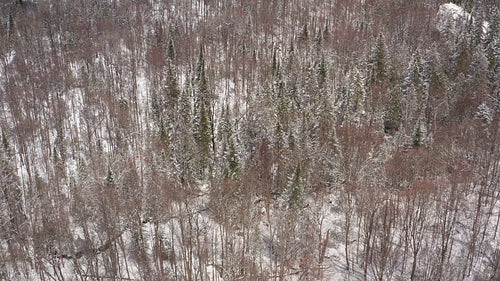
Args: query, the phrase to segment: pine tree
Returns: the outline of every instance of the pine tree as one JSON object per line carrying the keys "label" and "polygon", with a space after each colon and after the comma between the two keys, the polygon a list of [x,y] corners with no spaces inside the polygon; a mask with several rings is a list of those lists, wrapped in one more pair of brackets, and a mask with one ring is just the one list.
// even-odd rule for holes
{"label": "pine tree", "polygon": [[196,76],[195,80],[197,88],[195,94],[195,129],[196,127],[195,135],[198,145],[200,153],[199,158],[201,172],[207,171],[207,168],[211,168],[210,163],[211,155],[214,142],[213,135],[213,127],[211,106],[205,69],[205,64],[203,52],[203,47],[200,47],[199,57],[196,69]]}
{"label": "pine tree", "polygon": [[206,76],[205,63],[203,50],[203,46],[200,46],[200,49],[198,61],[196,68],[196,83],[198,88],[198,92],[202,99],[207,97],[208,93],[208,86]]}
{"label": "pine tree", "polygon": [[272,75],[274,76],[278,76],[279,74],[279,63],[278,61],[276,49],[273,50],[272,63]]}
{"label": "pine tree", "polygon": [[390,94],[389,103],[386,109],[384,121],[384,132],[388,134],[393,135],[399,130],[401,119],[401,108],[399,92],[396,90],[392,90]]}
{"label": "pine tree", "polygon": [[414,127],[419,122],[423,121],[425,114],[427,103],[427,88],[424,83],[422,62],[418,53],[414,54],[408,68],[407,73],[403,81],[402,89],[403,93],[403,100],[402,102],[404,105],[402,109],[405,128],[410,129]]}
{"label": "pine tree", "polygon": [[388,75],[388,64],[387,59],[388,53],[385,38],[381,33],[377,38],[376,42],[373,48],[370,62],[371,68],[371,82],[374,83],[383,82],[387,81]]}
{"label": "pine tree", "polygon": [[5,145],[7,141],[3,138],[2,142],[4,143],[3,147],[0,148],[0,231],[5,233],[12,234],[13,231],[17,230],[19,225],[26,219],[22,205],[22,194],[19,185],[19,180],[13,164],[11,156],[9,156],[8,146]]}
{"label": "pine tree", "polygon": [[181,124],[187,125],[188,129],[192,127],[191,125],[193,121],[192,106],[192,91],[190,74],[188,73],[185,80],[183,89],[179,97],[177,105],[177,115],[180,120]]}
{"label": "pine tree", "polygon": [[325,84],[327,80],[327,66],[326,61],[324,56],[322,55],[317,67],[318,77],[318,85],[320,88],[324,87]]}
{"label": "pine tree", "polygon": [[459,40],[455,47],[453,52],[452,59],[454,63],[454,68],[452,72],[456,77],[461,73],[465,73],[467,70],[471,62],[472,53],[471,49],[471,45],[466,36],[461,36]]}
{"label": "pine tree", "polygon": [[288,206],[292,209],[297,209],[303,206],[304,196],[302,187],[301,174],[301,169],[300,164],[297,164],[296,168],[295,168],[293,176],[289,181],[288,188],[287,187]]}
{"label": "pine tree", "polygon": [[174,39],[170,38],[168,43],[167,52],[167,56],[169,59],[169,60],[173,62],[175,60],[176,54],[173,40]]}
{"label": "pine tree", "polygon": [[480,94],[488,92],[489,86],[488,72],[489,62],[485,50],[482,45],[478,45],[474,50],[471,58],[471,62],[468,70],[466,74],[466,82],[470,87],[470,93]]}
{"label": "pine tree", "polygon": [[171,62],[169,62],[166,67],[166,78],[165,85],[163,90],[163,94],[165,97],[166,107],[170,110],[168,111],[172,111],[176,104],[177,104],[180,93],[180,92],[177,80],[177,75],[174,69],[170,63]]}
{"label": "pine tree", "polygon": [[422,144],[423,139],[423,135],[422,130],[420,124],[419,125],[418,123],[417,128],[413,136],[413,147],[420,147]]}
{"label": "pine tree", "polygon": [[6,152],[7,151],[10,149],[10,145],[5,133],[5,130],[2,130],[2,145]]}
{"label": "pine tree", "polygon": [[235,142],[233,125],[231,119],[230,110],[227,104],[226,107],[222,109],[221,120],[219,125],[218,136],[218,140],[221,145],[222,167],[223,173],[225,177],[235,177],[239,166],[238,155]]}
{"label": "pine tree", "polygon": [[172,166],[173,173],[178,179],[180,183],[184,184],[194,179],[195,175],[199,174],[198,161],[199,151],[199,143],[196,137],[198,133],[197,128],[199,128],[199,119],[195,115],[193,109],[193,92],[191,74],[188,72],[185,79],[183,88],[177,104],[174,127],[171,133],[170,140],[170,162]]}
{"label": "pine tree", "polygon": [[12,37],[14,34],[15,27],[14,20],[12,14],[9,14],[8,29],[9,33],[9,37]]}
{"label": "pine tree", "polygon": [[362,117],[365,113],[365,105],[366,95],[365,84],[359,71],[356,67],[349,76],[348,95],[348,105],[349,119],[358,124],[361,120]]}
{"label": "pine tree", "polygon": [[116,187],[116,184],[114,174],[111,168],[108,167],[107,175],[105,181],[105,186],[110,188],[112,187]]}
{"label": "pine tree", "polygon": [[472,23],[469,25],[470,27],[468,31],[470,40],[467,40],[471,43],[471,47],[474,48],[482,44],[483,40],[483,32],[484,14],[481,6],[478,0],[475,4],[471,14],[471,19]]}
{"label": "pine tree", "polygon": [[200,150],[201,155],[200,156],[201,169],[204,169],[208,167],[211,151],[211,132],[209,122],[208,112],[205,108],[205,104],[201,103],[200,113],[199,129],[198,134],[199,140],[198,138],[198,143]]}

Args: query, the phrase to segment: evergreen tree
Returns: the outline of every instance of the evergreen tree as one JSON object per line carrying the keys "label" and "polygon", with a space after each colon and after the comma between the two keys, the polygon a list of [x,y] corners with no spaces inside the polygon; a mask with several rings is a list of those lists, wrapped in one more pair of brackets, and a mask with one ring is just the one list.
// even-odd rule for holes
{"label": "evergreen tree", "polygon": [[208,93],[208,87],[206,75],[205,64],[203,49],[203,46],[200,46],[200,50],[197,64],[196,69],[196,82],[198,93],[200,99],[204,99],[206,100]]}
{"label": "evergreen tree", "polygon": [[233,125],[231,119],[230,114],[230,110],[227,104],[226,107],[222,109],[221,120],[219,125],[218,134],[218,140],[221,145],[221,155],[223,175],[226,177],[232,177],[236,176],[239,164],[238,161],[238,155],[236,147]]}
{"label": "evergreen tree", "polygon": [[202,172],[210,168],[210,162],[214,142],[213,135],[213,127],[211,107],[211,101],[209,95],[207,79],[206,80],[205,64],[203,52],[203,47],[200,47],[199,57],[196,69],[196,75],[195,80],[197,88],[195,94],[195,129],[196,127],[195,135],[198,145],[200,154],[199,157],[200,168]]}
{"label": "evergreen tree", "polygon": [[292,209],[297,209],[303,206],[304,197],[302,185],[301,173],[301,169],[300,164],[297,164],[292,177],[289,181],[287,191],[288,202],[288,206]]}
{"label": "evergreen tree", "polygon": [[420,124],[419,125],[418,123],[417,128],[413,136],[413,147],[420,147],[422,144],[423,139],[423,135],[422,130]]}
{"label": "evergreen tree", "polygon": [[412,59],[408,68],[407,73],[403,81],[402,89],[404,94],[403,99],[403,103],[404,105],[402,109],[404,123],[407,129],[411,129],[424,118],[427,102],[427,89],[424,83],[422,62],[418,53],[413,55]]}
{"label": "evergreen tree", "polygon": [[377,39],[372,51],[372,55],[370,60],[371,70],[371,82],[374,83],[383,82],[387,81],[388,75],[388,53],[385,38],[381,33],[377,38]]}
{"label": "evergreen tree", "polygon": [[177,110],[177,115],[180,119],[181,124],[184,124],[187,128],[191,128],[191,125],[193,121],[192,106],[192,91],[190,73],[187,73],[182,92],[179,97],[177,105],[178,109]]}
{"label": "evergreen tree", "polygon": [[471,62],[468,70],[466,74],[466,84],[470,86],[469,92],[473,95],[486,93],[489,89],[489,85],[488,72],[489,62],[484,49],[482,45],[478,45],[474,50],[471,58]]}
{"label": "evergreen tree", "polygon": [[171,149],[170,154],[173,173],[178,179],[181,184],[189,183],[190,181],[194,179],[194,176],[199,174],[198,162],[199,150],[199,143],[195,137],[198,133],[197,129],[199,125],[199,120],[194,116],[193,109],[193,104],[192,100],[193,96],[192,81],[190,73],[188,72],[185,79],[183,88],[178,100],[174,126],[170,138],[170,147]]}
{"label": "evergreen tree", "polygon": [[449,100],[447,95],[449,86],[448,79],[446,75],[437,50],[434,48],[427,51],[423,65],[423,75],[424,85],[426,85],[428,98],[426,112],[425,111],[426,122],[429,127],[429,132],[434,131],[435,121],[445,119],[449,114]]}
{"label": "evergreen tree", "polygon": [[358,69],[355,68],[353,72],[350,75],[349,88],[348,92],[349,92],[348,96],[349,102],[348,101],[349,107],[349,115],[351,120],[355,123],[359,124],[363,115],[365,114],[365,105],[366,95],[365,84]]}
{"label": "evergreen tree", "polygon": [[10,149],[10,145],[5,133],[5,130],[2,130],[2,145],[6,152],[7,151]]}
{"label": "evergreen tree", "polygon": [[460,74],[466,72],[471,62],[472,53],[471,50],[471,45],[469,41],[466,36],[461,36],[458,41],[454,48],[452,57],[453,65],[454,66],[451,74],[456,77]]}
{"label": "evergreen tree", "polygon": [[327,66],[326,61],[324,56],[322,55],[320,60],[318,64],[317,63],[318,82],[318,86],[321,88],[323,88],[327,80]]}
{"label": "evergreen tree", "polygon": [[469,40],[467,40],[471,43],[471,47],[474,48],[482,44],[483,40],[483,33],[484,15],[482,7],[479,1],[478,0],[475,4],[471,14],[471,23],[469,26],[468,32]]}
{"label": "evergreen tree", "polygon": [[110,188],[112,187],[116,187],[116,183],[114,174],[111,168],[108,167],[107,175],[105,181],[105,186]]}
{"label": "evergreen tree", "polygon": [[179,98],[180,92],[177,80],[177,75],[174,69],[170,63],[171,62],[169,62],[166,67],[166,78],[165,85],[163,90],[163,94],[165,97],[166,107],[171,111],[173,110],[177,103]]}
{"label": "evergreen tree", "polygon": [[384,121],[384,132],[393,135],[399,130],[401,119],[401,108],[399,91],[395,90],[391,90],[389,102],[386,109]]}
{"label": "evergreen tree", "polygon": [[208,168],[210,159],[211,151],[211,131],[209,122],[209,118],[207,110],[205,108],[205,104],[201,103],[200,107],[200,111],[199,113],[200,117],[198,133],[198,144],[200,152],[200,161],[201,169],[204,170]]}
{"label": "evergreen tree", "polygon": [[172,37],[169,40],[167,50],[167,56],[169,59],[169,60],[173,62],[175,60],[176,54],[174,44]]}
{"label": "evergreen tree", "polygon": [[0,149],[0,233],[7,234],[7,237],[11,239],[17,239],[9,236],[14,235],[18,235],[14,232],[17,231],[19,226],[26,218],[23,210],[22,199],[23,201],[21,190],[19,186],[19,180],[13,164],[12,159],[9,155],[8,148],[5,144],[8,141],[2,140],[4,144]]}
{"label": "evergreen tree", "polygon": [[14,20],[12,14],[9,14],[8,29],[9,33],[9,37],[12,37],[14,34],[15,27]]}

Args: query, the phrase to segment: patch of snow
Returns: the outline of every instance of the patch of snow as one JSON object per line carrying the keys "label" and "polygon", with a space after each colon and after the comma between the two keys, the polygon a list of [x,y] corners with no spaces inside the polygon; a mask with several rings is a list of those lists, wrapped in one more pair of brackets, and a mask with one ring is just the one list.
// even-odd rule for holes
{"label": "patch of snow", "polygon": [[459,6],[455,4],[451,3],[447,3],[441,5],[437,14],[438,21],[437,24],[437,29],[442,32],[449,30],[454,33],[458,32],[461,29],[465,26],[465,24],[471,17],[469,13],[465,11]]}
{"label": "patch of snow", "polygon": [[[470,20],[474,20],[470,13],[466,12],[463,8],[455,4],[451,3],[447,3],[441,5],[437,14],[437,29],[441,32],[450,31],[455,34],[456,34],[465,27],[466,23]],[[482,21],[482,31],[485,35],[489,30],[490,23],[486,21]]]}

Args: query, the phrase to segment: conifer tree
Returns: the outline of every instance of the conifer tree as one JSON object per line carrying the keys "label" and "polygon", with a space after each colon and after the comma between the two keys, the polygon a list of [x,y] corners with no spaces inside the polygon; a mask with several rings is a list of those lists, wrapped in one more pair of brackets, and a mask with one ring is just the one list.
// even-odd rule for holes
{"label": "conifer tree", "polygon": [[413,147],[420,147],[422,144],[423,139],[423,135],[422,130],[420,124],[419,125],[418,123],[417,128],[413,136]]}
{"label": "conifer tree", "polygon": [[184,85],[177,104],[178,109],[177,110],[177,115],[179,119],[180,117],[180,122],[186,126],[190,129],[193,121],[192,106],[192,93],[191,80],[190,73],[188,72],[185,80]]}
{"label": "conifer tree", "polygon": [[167,52],[168,59],[173,62],[175,60],[176,54],[173,40],[174,39],[170,38],[168,43]]}
{"label": "conifer tree", "polygon": [[366,95],[365,84],[358,69],[354,69],[350,76],[349,93],[349,113],[351,120],[355,123],[359,124],[361,118],[365,113],[365,103]]}
{"label": "conifer tree", "polygon": [[13,36],[14,34],[15,27],[14,20],[12,14],[9,14],[8,29],[9,33],[9,37]]}
{"label": "conifer tree", "polygon": [[393,135],[399,130],[401,119],[401,108],[399,91],[393,89],[390,93],[389,103],[388,104],[385,112],[384,125],[384,132]]}
{"label": "conifer tree", "polygon": [[19,179],[13,165],[11,157],[9,155],[8,149],[9,145],[3,133],[2,139],[3,145],[0,149],[0,232],[7,233],[8,237],[10,239],[17,239],[9,236],[15,235],[14,231],[18,229],[19,224],[25,220],[25,216],[23,211],[21,190],[19,184]]}
{"label": "conifer tree", "polygon": [[324,87],[327,80],[327,64],[324,56],[322,55],[317,67],[318,77],[318,85],[321,89],[322,88]]}
{"label": "conifer tree", "polygon": [[484,14],[482,8],[479,1],[475,1],[474,7],[471,14],[471,19],[472,23],[469,25],[470,27],[468,31],[469,35],[468,35],[470,39],[468,40],[471,44],[472,48],[474,48],[482,44],[483,40],[483,34]]}
{"label": "conifer tree", "polygon": [[460,74],[466,72],[471,62],[472,55],[470,42],[466,36],[462,36],[458,39],[458,43],[455,45],[452,57],[453,63],[452,75],[458,76]]}
{"label": "conifer tree", "polygon": [[238,156],[235,139],[233,125],[231,119],[230,110],[228,104],[222,110],[221,116],[221,120],[219,125],[218,134],[218,140],[221,146],[221,156],[223,175],[226,177],[232,177],[236,176],[239,164],[238,161]]}
{"label": "conifer tree", "polygon": [[200,161],[201,169],[204,170],[208,167],[210,159],[211,151],[211,131],[209,123],[209,118],[207,110],[205,108],[205,103],[202,102],[200,106],[198,130],[198,144],[200,152]]}
{"label": "conifer tree", "polygon": [[108,168],[107,175],[105,181],[105,186],[108,187],[115,187],[116,185],[115,177],[113,172],[111,168],[109,166]]}
{"label": "conifer tree", "polygon": [[177,79],[177,75],[174,68],[172,66],[170,62],[169,62],[166,67],[166,78],[164,90],[164,94],[166,98],[167,106],[167,107],[171,112],[177,103],[180,93],[180,92]]}
{"label": "conifer tree", "polygon": [[387,62],[388,53],[385,38],[381,33],[377,38],[376,42],[373,48],[372,53],[370,64],[371,66],[371,83],[384,82],[387,80],[388,76],[388,60]]}
{"label": "conifer tree", "polygon": [[300,164],[297,164],[292,177],[289,181],[288,188],[287,187],[288,206],[292,209],[297,209],[303,206],[304,196],[304,192],[302,187],[301,170]]}
{"label": "conifer tree", "polygon": [[197,88],[195,94],[195,129],[196,127],[195,135],[198,145],[200,154],[199,156],[200,168],[202,172],[209,168],[213,144],[214,144],[213,133],[213,128],[211,106],[205,69],[205,64],[203,52],[203,47],[200,47],[200,51],[196,71],[196,75],[195,80]]}
{"label": "conifer tree", "polygon": [[413,55],[412,59],[408,68],[407,73],[404,79],[402,87],[403,93],[403,120],[407,129],[413,130],[417,123],[423,120],[427,104],[427,88],[424,83],[422,62],[418,53]]}

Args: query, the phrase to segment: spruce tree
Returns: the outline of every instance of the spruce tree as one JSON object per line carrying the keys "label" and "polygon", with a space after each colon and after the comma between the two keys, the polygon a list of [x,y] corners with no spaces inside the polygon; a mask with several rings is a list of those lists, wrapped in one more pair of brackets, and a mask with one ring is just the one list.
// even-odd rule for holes
{"label": "spruce tree", "polygon": [[420,147],[422,145],[423,139],[423,135],[422,130],[420,124],[419,125],[418,123],[417,128],[413,136],[413,147]]}
{"label": "spruce tree", "polygon": [[176,54],[173,40],[174,39],[170,38],[168,43],[167,52],[167,57],[168,57],[170,61],[174,61],[175,59]]}
{"label": "spruce tree", "polygon": [[300,164],[297,164],[296,169],[295,167],[294,173],[288,184],[287,193],[288,205],[290,208],[295,210],[303,206],[304,196],[302,187],[301,174],[301,169]]}
{"label": "spruce tree", "polygon": [[195,80],[197,88],[195,94],[195,127],[196,129],[195,134],[199,149],[200,154],[199,157],[200,168],[202,172],[210,168],[210,162],[214,140],[213,139],[213,126],[212,119],[211,104],[206,76],[205,64],[203,52],[203,48],[201,45],[200,50],[199,57],[196,69],[196,75]]}
{"label": "spruce tree", "polygon": [[227,104],[222,110],[220,122],[218,130],[218,141],[221,146],[221,162],[222,170],[224,177],[235,177],[239,165],[238,160],[238,155],[235,140],[233,125],[231,120],[231,116],[229,107]]}
{"label": "spruce tree", "polygon": [[373,48],[372,53],[370,64],[371,66],[371,83],[385,82],[388,77],[388,64],[387,59],[388,53],[385,38],[381,33],[377,38],[376,42]]}
{"label": "spruce tree", "polygon": [[205,107],[205,103],[201,103],[199,115],[200,115],[198,137],[198,143],[200,151],[200,156],[199,154],[200,159],[201,169],[204,170],[208,167],[210,159],[211,149],[211,131],[209,121],[208,113]]}
{"label": "spruce tree", "polygon": [[389,102],[386,109],[384,121],[384,132],[388,134],[393,135],[399,130],[401,119],[401,107],[400,100],[399,91],[393,89],[390,94]]}
{"label": "spruce tree", "polygon": [[166,106],[171,112],[177,103],[180,93],[180,92],[177,80],[177,75],[174,68],[172,66],[170,62],[169,62],[166,67],[166,77],[165,86],[163,92],[163,93],[165,97]]}
{"label": "spruce tree", "polygon": [[350,75],[349,92],[349,111],[350,119],[355,123],[359,124],[361,118],[365,113],[365,105],[366,95],[365,84],[358,69],[354,69]]}

